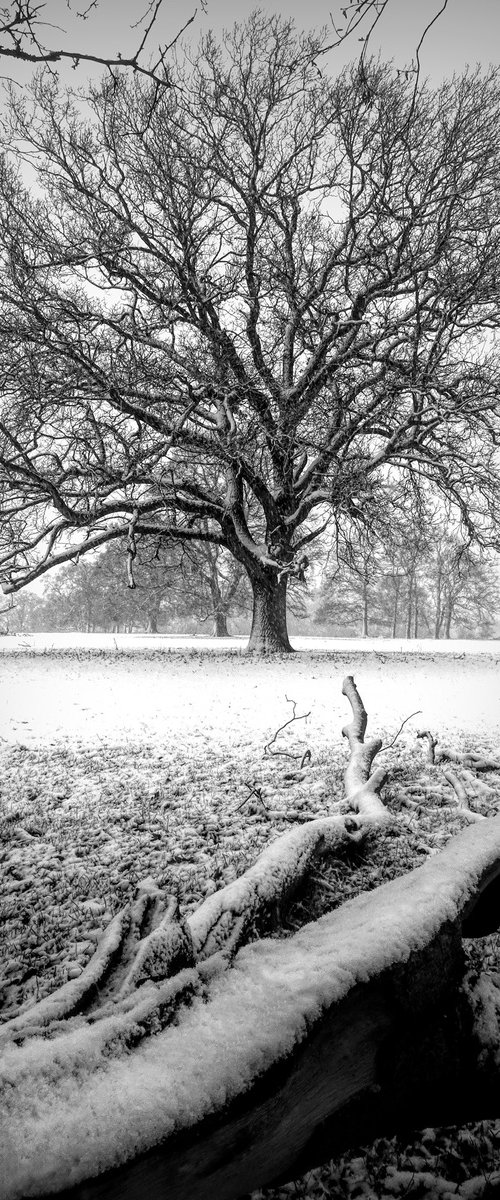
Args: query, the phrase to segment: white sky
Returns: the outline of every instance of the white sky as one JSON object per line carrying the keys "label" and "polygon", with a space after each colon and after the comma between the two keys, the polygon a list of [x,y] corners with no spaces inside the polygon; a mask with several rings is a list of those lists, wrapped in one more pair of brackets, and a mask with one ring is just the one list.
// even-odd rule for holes
{"label": "white sky", "polygon": [[[473,65],[500,62],[500,0],[448,0],[447,7],[425,39],[421,54],[422,72],[436,81],[456,70],[461,71],[467,62]],[[76,46],[91,53],[114,55],[118,51],[127,54],[134,50],[140,37],[139,31],[130,28],[147,10],[149,0],[99,0],[84,22],[75,15],[86,6],[86,0],[47,0],[44,12],[48,23],[45,32],[47,44],[72,49]],[[305,6],[302,0],[260,0],[260,6],[253,0],[209,0],[199,1],[163,0],[151,46],[152,52],[160,39],[164,43],[172,39],[186,20],[196,12],[195,19],[188,32],[189,38],[196,43],[201,33],[212,27],[217,33],[237,20],[244,21],[254,7],[295,17],[298,27],[315,28],[331,24],[331,15],[341,21],[339,0],[310,0]],[[424,29],[441,7],[443,0],[390,0],[372,39],[373,50],[402,65],[409,61]],[[356,56],[359,46],[355,34],[346,46],[328,56],[331,69]],[[24,77],[26,72],[9,64],[9,74]],[[77,80],[77,74],[69,69],[66,77],[74,84]],[[83,82],[87,68],[83,65],[77,73]]]}

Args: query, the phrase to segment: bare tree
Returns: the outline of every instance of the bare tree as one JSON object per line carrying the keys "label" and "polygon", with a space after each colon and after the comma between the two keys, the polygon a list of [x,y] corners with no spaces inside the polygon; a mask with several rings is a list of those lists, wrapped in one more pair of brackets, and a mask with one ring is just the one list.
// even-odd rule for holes
{"label": "bare tree", "polygon": [[[146,6],[137,4],[138,16],[131,28],[137,32],[135,48],[131,54],[100,55],[96,52],[85,52],[81,43],[67,49],[53,44],[54,37],[61,33],[59,6],[35,0],[12,0],[0,8],[0,58],[16,62],[47,66],[52,70],[67,61],[74,70],[82,64],[107,67],[110,72],[126,69],[147,77],[164,86],[169,86],[168,58],[179,37],[195,22],[196,8],[171,40],[151,46],[157,32],[164,0],[146,0]],[[74,13],[83,22],[99,9],[99,0],[88,0],[84,7]],[[68,0],[66,7],[71,13],[72,3]]]}
{"label": "bare tree", "polygon": [[352,631],[353,626],[364,635],[369,631],[386,636],[450,638],[453,629],[460,636],[489,636],[500,613],[499,577],[496,556],[466,541],[446,510],[437,510],[429,503],[412,511],[407,492],[398,497],[393,491],[365,537],[360,539],[356,530],[344,531],[343,542],[333,547],[324,538],[324,562],[317,586],[311,597],[310,610],[313,621],[336,631]]}
{"label": "bare tree", "polygon": [[363,63],[332,81],[316,70],[321,37],[295,35],[291,22],[257,15],[218,44],[209,35],[193,61],[181,60],[168,92],[143,79],[115,77],[89,92],[87,120],[51,80],[36,83],[32,101],[13,99],[11,140],[36,172],[38,193],[31,196],[6,156],[0,175],[0,228],[4,247],[0,296],[2,408],[0,430],[4,591],[15,591],[56,564],[114,538],[126,539],[131,558],[138,538],[147,535],[226,548],[245,569],[252,585],[254,608],[250,650],[287,651],[286,582],[305,577],[308,549],[329,517],[370,524],[388,479],[411,478],[415,487],[433,485],[454,505],[469,529],[484,539],[495,537],[498,364],[492,332],[499,324],[499,163],[495,131],[500,105],[499,73],[470,73],[433,91],[381,65]]}
{"label": "bare tree", "polygon": [[[144,0],[143,4],[137,4],[138,16],[131,28],[139,32],[135,50],[128,57],[120,52],[113,58],[85,52],[80,43],[68,49],[53,46],[54,35],[63,32],[60,23],[60,7],[43,0],[10,0],[0,10],[0,57],[24,63],[48,65],[52,70],[66,61],[76,70],[82,63],[105,66],[111,72],[125,68],[149,77],[165,86],[169,84],[168,56],[181,35],[194,23],[198,10],[197,6],[170,42],[151,44],[159,30],[160,19],[167,7],[162,0]],[[366,53],[371,35],[391,0],[349,0],[345,7],[340,5],[338,19],[331,15],[331,24],[334,36],[323,52],[336,48],[356,35],[357,41],[362,43],[361,60]],[[103,7],[103,0],[88,0],[81,9],[74,10],[73,0],[66,0],[67,14],[72,13],[83,23]],[[419,71],[419,50],[428,31],[447,6],[445,0],[423,31],[416,50],[414,70]],[[200,8],[206,12],[207,0],[200,0]]]}
{"label": "bare tree", "polygon": [[245,587],[245,575],[238,563],[218,547],[191,545],[186,549],[179,544],[171,545],[145,538],[139,542],[134,567],[138,585],[132,589],[128,586],[123,551],[116,543],[109,543],[102,552],[63,566],[45,589],[43,596],[33,597],[29,619],[32,630],[66,629],[93,631],[97,629],[117,631],[138,628],[154,633],[180,625],[189,628],[191,622],[211,621],[214,636],[228,636],[227,623],[230,615],[238,614],[249,609],[249,589]]}
{"label": "bare tree", "polygon": [[450,638],[453,626],[462,636],[472,632],[488,636],[500,612],[500,593],[498,571],[495,564],[488,557],[449,534],[444,533],[436,542],[433,553],[427,567],[427,585],[429,604],[433,620],[434,636]]}
{"label": "bare tree", "polygon": [[191,568],[189,576],[189,594],[203,620],[209,619],[212,623],[214,637],[225,637],[229,636],[228,621],[231,612],[246,612],[251,605],[248,594],[249,590],[245,585],[246,575],[242,565],[223,548],[207,541],[189,548],[188,557],[191,561]]}

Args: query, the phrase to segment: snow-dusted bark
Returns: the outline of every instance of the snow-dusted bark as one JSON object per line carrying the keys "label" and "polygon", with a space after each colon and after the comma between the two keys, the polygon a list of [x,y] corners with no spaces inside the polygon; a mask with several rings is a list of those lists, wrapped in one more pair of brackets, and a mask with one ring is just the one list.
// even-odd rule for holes
{"label": "snow-dusted bark", "polygon": [[285,575],[281,579],[270,575],[265,583],[258,577],[251,577],[253,600],[253,608],[252,623],[247,652],[260,654],[289,653],[293,650],[288,636],[286,612],[287,579]]}
{"label": "snow-dusted bark", "polygon": [[344,678],[342,692],[350,702],[353,714],[352,722],[343,728],[342,735],[347,738],[350,749],[350,758],[345,773],[345,788],[352,808],[368,821],[379,823],[389,820],[389,815],[378,794],[386,776],[386,771],[380,767],[370,774],[373,761],[382,746],[382,740],[376,737],[365,744],[364,740],[367,724],[367,715],[352,676]]}

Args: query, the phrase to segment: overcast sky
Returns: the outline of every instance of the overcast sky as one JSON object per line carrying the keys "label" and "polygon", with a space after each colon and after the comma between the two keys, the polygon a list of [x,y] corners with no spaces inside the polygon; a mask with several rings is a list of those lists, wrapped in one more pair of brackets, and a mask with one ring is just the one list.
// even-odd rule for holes
{"label": "overcast sky", "polygon": [[[500,62],[500,0],[448,0],[447,7],[427,35],[421,52],[422,72],[436,82],[444,76],[464,67],[466,63],[487,65]],[[84,22],[70,15],[85,8],[85,0],[48,0],[44,11],[56,27],[46,29],[46,43],[72,49],[75,45],[100,55],[131,52],[137,44],[138,32],[129,28],[147,10],[148,0],[100,0]],[[409,61],[425,27],[442,5],[443,0],[390,0],[372,39],[373,50],[402,66]],[[336,0],[266,0],[262,0],[259,6],[266,11],[293,16],[300,28],[315,28],[325,25],[331,26],[330,12],[340,20],[341,4]],[[212,28],[218,32],[235,21],[244,20],[256,5],[255,0],[206,0],[204,13],[198,0],[198,12],[189,31],[190,38],[196,42],[202,31]],[[191,7],[188,0],[163,0],[156,39],[170,40],[185,20],[196,10],[196,0]],[[355,35],[346,46],[330,55],[330,69],[354,57],[360,48]],[[75,83],[75,74],[71,72],[69,78]],[[155,40],[152,35],[151,46],[154,50]]]}

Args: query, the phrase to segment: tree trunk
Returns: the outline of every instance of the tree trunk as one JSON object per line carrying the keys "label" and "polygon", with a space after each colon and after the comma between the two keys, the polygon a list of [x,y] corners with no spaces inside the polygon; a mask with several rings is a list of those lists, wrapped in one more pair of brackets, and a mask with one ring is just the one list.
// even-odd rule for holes
{"label": "tree trunk", "polygon": [[264,584],[261,579],[251,578],[253,594],[253,614],[251,632],[246,652],[259,654],[288,653],[294,651],[288,637],[286,611],[286,592],[287,582],[286,577],[279,579],[273,575]]}
{"label": "tree trunk", "polygon": [[211,575],[209,585],[211,597],[213,620],[213,637],[228,637],[229,635],[227,624],[227,610],[225,607],[218,580],[216,563],[210,562]]}
{"label": "tree trunk", "polygon": [[219,609],[214,611],[214,637],[221,638],[225,638],[229,637],[229,633],[227,623],[227,618],[226,613]]}
{"label": "tree trunk", "polygon": [[157,619],[157,613],[152,613],[148,615],[147,628],[147,633],[154,634],[158,634]]}
{"label": "tree trunk", "polygon": [[362,624],[361,637],[368,637],[369,629],[368,621],[369,623],[368,590],[368,580],[365,574],[363,578],[363,588],[362,595],[363,603]]}
{"label": "tree trunk", "polygon": [[406,628],[406,638],[410,640],[412,633],[413,598],[414,576],[413,572],[410,573],[408,584],[408,602]]}
{"label": "tree trunk", "polygon": [[434,638],[439,640],[440,636],[443,617],[442,604],[442,569],[440,561],[438,567],[436,583],[436,611],[434,631]]}
{"label": "tree trunk", "polygon": [[396,638],[397,634],[398,615],[399,599],[399,580],[394,592],[393,614],[392,619],[392,639]]}

